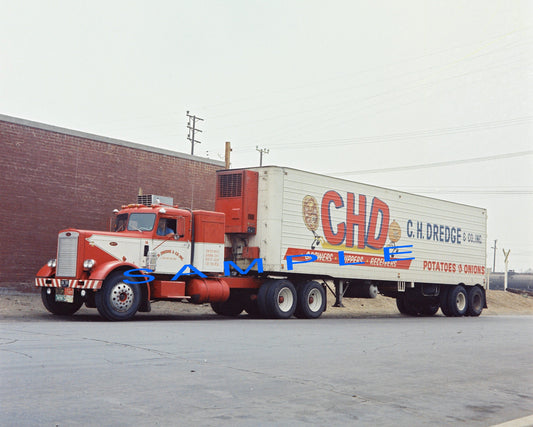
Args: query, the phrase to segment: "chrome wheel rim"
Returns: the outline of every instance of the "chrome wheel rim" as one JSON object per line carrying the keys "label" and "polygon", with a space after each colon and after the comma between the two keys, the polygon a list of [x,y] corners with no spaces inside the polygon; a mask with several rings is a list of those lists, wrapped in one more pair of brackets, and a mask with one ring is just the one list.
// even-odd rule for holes
{"label": "chrome wheel rim", "polygon": [[134,294],[133,290],[130,286],[123,282],[119,282],[112,288],[110,298],[111,304],[116,311],[121,312],[126,312],[132,307],[134,299]]}

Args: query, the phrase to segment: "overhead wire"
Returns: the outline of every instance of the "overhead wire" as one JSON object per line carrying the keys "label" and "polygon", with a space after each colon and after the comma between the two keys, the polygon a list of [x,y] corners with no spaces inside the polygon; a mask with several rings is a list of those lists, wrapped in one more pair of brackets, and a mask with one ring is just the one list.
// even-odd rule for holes
{"label": "overhead wire", "polygon": [[528,156],[533,154],[533,150],[527,150],[525,151],[508,153],[504,153],[496,155],[473,158],[453,160],[449,161],[438,162],[401,166],[385,168],[371,169],[353,171],[344,171],[342,172],[332,171],[327,172],[333,175],[355,175],[402,171],[420,169],[449,166],[455,166],[464,164],[481,162],[519,157]]}
{"label": "overhead wire", "polygon": [[[526,124],[533,122],[533,116],[525,116],[506,120],[492,121],[476,123],[453,127],[441,128],[372,136],[320,140],[296,142],[292,141],[276,144],[269,144],[269,148],[274,148],[280,150],[296,150],[323,147],[326,143],[328,148],[335,146],[346,146],[370,144],[378,144],[403,141],[406,142],[413,142],[413,140],[423,138],[430,138],[447,135],[472,132]],[[241,151],[252,151],[252,148],[242,148]]]}

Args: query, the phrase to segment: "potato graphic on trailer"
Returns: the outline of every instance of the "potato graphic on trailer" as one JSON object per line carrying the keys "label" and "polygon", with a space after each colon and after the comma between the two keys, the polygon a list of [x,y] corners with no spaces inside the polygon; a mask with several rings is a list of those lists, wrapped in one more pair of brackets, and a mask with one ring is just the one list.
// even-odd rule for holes
{"label": "potato graphic on trailer", "polygon": [[389,231],[388,236],[391,242],[394,244],[400,240],[401,236],[401,229],[398,223],[394,220],[390,223],[389,227]]}

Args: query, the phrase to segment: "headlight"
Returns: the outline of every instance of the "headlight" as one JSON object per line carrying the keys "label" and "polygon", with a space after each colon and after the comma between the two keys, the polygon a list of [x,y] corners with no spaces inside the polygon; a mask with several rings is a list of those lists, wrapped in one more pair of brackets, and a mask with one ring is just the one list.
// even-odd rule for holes
{"label": "headlight", "polygon": [[48,267],[55,268],[56,266],[56,259],[52,259],[48,261],[47,264]]}
{"label": "headlight", "polygon": [[96,262],[94,259],[88,259],[83,262],[83,268],[87,270],[89,270],[95,266]]}

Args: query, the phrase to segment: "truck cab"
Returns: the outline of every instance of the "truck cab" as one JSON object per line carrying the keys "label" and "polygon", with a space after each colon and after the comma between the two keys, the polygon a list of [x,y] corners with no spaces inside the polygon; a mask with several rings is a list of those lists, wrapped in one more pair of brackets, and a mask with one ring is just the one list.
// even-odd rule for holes
{"label": "truck cab", "polygon": [[[183,272],[190,267],[201,272],[203,277],[220,275],[224,270],[224,214],[215,212],[181,209],[177,206],[130,204],[116,211],[112,231],[100,231],[69,229],[60,231],[58,237],[57,256],[40,269],[35,280],[36,286],[41,288],[43,303],[48,310],[55,314],[74,314],[84,302],[88,307],[96,307],[103,316],[111,320],[121,320],[131,317],[137,310],[150,311],[150,301],[161,299],[186,299],[195,297],[198,302],[208,299],[210,290],[212,295],[216,294],[211,288],[228,287],[216,279],[209,281],[198,291],[199,284],[194,282],[190,274]],[[227,298],[229,289],[222,289],[220,298]],[[186,277],[175,277],[181,270]]]}

